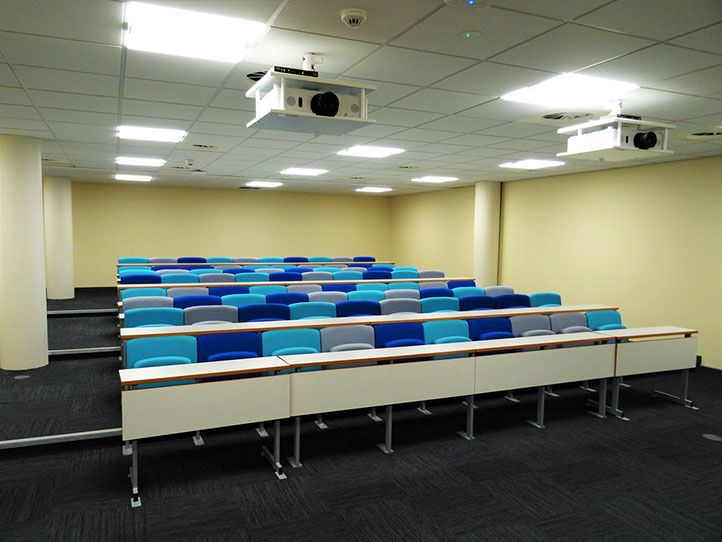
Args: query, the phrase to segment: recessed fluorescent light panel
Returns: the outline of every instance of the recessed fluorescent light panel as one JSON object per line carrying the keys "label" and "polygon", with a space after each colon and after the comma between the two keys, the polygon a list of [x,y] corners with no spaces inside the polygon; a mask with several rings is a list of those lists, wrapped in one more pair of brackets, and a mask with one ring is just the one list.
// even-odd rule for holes
{"label": "recessed fluorescent light panel", "polygon": [[577,74],[564,74],[550,78],[532,86],[519,89],[501,96],[503,100],[534,104],[552,107],[562,107],[599,108],[629,92],[638,89],[639,85],[633,83]]}
{"label": "recessed fluorescent light panel", "polygon": [[451,182],[458,180],[459,179],[455,177],[439,176],[422,176],[424,177],[412,178],[411,180],[412,182],[427,183],[437,184]]}
{"label": "recessed fluorescent light panel", "polygon": [[115,159],[116,164],[122,165],[135,166],[157,167],[161,167],[165,164],[165,160],[161,159],[153,158],[131,157],[126,157],[120,156]]}
{"label": "recessed fluorescent light panel", "polygon": [[242,19],[162,6],[137,2],[128,2],[125,15],[127,27],[124,33],[124,44],[129,49],[224,62],[237,63],[244,58],[249,48],[253,47],[266,33],[269,27],[263,23]]}
{"label": "recessed fluorescent light panel", "polygon": [[185,130],[170,129],[154,128],[134,126],[124,126],[117,127],[117,134],[119,138],[124,139],[139,140],[177,143],[183,140],[187,134]]}
{"label": "recessed fluorescent light panel", "polygon": [[122,181],[148,182],[152,180],[152,176],[148,175],[123,174],[122,174],[115,174],[115,180]]}
{"label": "recessed fluorescent light panel", "polygon": [[392,189],[387,187],[377,187],[369,186],[367,187],[358,188],[354,191],[358,192],[367,193],[381,193],[388,192],[392,191]]}
{"label": "recessed fluorescent light panel", "polygon": [[255,188],[276,188],[282,186],[283,183],[279,182],[265,181],[251,181],[245,184],[246,187]]}
{"label": "recessed fluorescent light panel", "polygon": [[532,159],[526,159],[515,162],[508,162],[500,164],[499,167],[506,168],[530,170],[536,170],[565,165],[565,162],[552,160]]}
{"label": "recessed fluorescent light panel", "polygon": [[370,158],[384,158],[393,155],[405,152],[405,149],[374,146],[369,146],[357,145],[340,151],[336,154],[343,156],[363,157]]}
{"label": "recessed fluorescent light panel", "polygon": [[280,173],[286,175],[309,176],[315,176],[323,174],[328,173],[328,170],[322,169],[304,168],[300,168],[292,167],[281,171]]}

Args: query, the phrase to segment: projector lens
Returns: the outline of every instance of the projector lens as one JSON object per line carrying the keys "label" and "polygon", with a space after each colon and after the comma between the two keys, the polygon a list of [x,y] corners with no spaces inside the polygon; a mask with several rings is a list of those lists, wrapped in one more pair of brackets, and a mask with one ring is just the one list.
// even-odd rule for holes
{"label": "projector lens", "polygon": [[653,132],[639,132],[635,134],[633,142],[635,147],[644,150],[652,148],[656,145],[657,141],[657,135]]}
{"label": "projector lens", "polygon": [[314,114],[321,116],[333,117],[337,114],[339,107],[339,100],[335,93],[331,92],[326,92],[314,95],[311,100],[311,109]]}

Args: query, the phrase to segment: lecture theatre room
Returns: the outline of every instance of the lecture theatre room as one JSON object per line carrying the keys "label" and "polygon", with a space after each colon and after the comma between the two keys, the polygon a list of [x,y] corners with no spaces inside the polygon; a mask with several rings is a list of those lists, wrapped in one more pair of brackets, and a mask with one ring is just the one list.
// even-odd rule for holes
{"label": "lecture theatre room", "polygon": [[286,541],[331,542],[553,541],[716,542],[722,541],[722,0],[0,0],[0,539],[4,542]]}

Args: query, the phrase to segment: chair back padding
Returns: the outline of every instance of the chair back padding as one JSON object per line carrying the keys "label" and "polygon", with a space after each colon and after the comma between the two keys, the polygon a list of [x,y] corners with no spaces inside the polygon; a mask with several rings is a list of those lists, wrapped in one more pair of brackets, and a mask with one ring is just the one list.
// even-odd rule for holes
{"label": "chair back padding", "polygon": [[468,320],[469,331],[469,335],[472,340],[486,340],[494,338],[512,338],[514,336],[509,318],[500,317],[498,318],[474,318]]}
{"label": "chair back padding", "polygon": [[459,298],[460,310],[464,311],[471,310],[487,310],[496,308],[496,303],[494,298],[490,296],[471,296],[469,297],[465,297]]}
{"label": "chair back padding", "polygon": [[322,284],[322,291],[345,292],[345,293],[356,290],[355,284]]}
{"label": "chair back padding", "polygon": [[148,258],[144,257],[119,257],[117,261],[117,263],[121,264],[140,263],[150,263]]}
{"label": "chair back padding", "polygon": [[560,294],[552,292],[537,292],[529,294],[530,302],[530,307],[553,306],[557,306],[561,305],[561,298]]}
{"label": "chair back padding", "polygon": [[262,263],[280,263],[284,262],[282,257],[273,256],[269,256],[267,257],[260,257],[259,260]]}
{"label": "chair back padding", "polygon": [[318,292],[322,291],[321,285],[315,284],[293,284],[287,286],[287,292],[292,293],[303,293],[308,294],[314,292]]}
{"label": "chair back padding", "polygon": [[167,294],[166,289],[160,288],[131,288],[129,289],[121,290],[121,300],[124,301],[131,298],[139,296],[166,296]]}
{"label": "chair back padding", "polygon": [[447,280],[448,288],[452,289],[466,287],[476,287],[475,280]]}
{"label": "chair back padding", "polygon": [[420,299],[420,291],[412,289],[390,289],[384,292],[385,299]]}
{"label": "chair back padding", "polygon": [[514,335],[518,337],[525,336],[524,333],[534,330],[546,330],[551,331],[551,326],[549,318],[547,315],[524,315],[522,316],[514,316],[509,318]]}
{"label": "chair back padding", "polygon": [[221,297],[228,295],[239,294],[245,294],[249,293],[248,287],[242,286],[219,286],[215,287],[211,287],[207,290],[209,295],[215,295]]}
{"label": "chair back padding", "polygon": [[171,268],[167,268],[163,269],[157,269],[154,273],[160,276],[172,274],[190,274],[190,271],[186,269],[180,269],[176,268],[170,269]]}
{"label": "chair back padding", "polygon": [[152,307],[148,308],[137,308],[124,311],[124,326],[129,328],[152,325],[167,325],[172,326],[183,325],[183,312],[180,308],[166,307]]}
{"label": "chair back padding", "polygon": [[580,312],[570,312],[568,313],[558,313],[549,315],[551,330],[557,333],[564,333],[564,329],[575,327],[577,328],[582,327],[589,331],[585,314]]}
{"label": "chair back padding", "polygon": [[233,260],[236,263],[255,263],[259,262],[259,259],[255,257],[234,257]]}
{"label": "chair back padding", "polygon": [[413,290],[420,291],[419,283],[415,282],[394,282],[388,284],[388,290]]}
{"label": "chair back padding", "polygon": [[266,296],[266,303],[275,303],[289,305],[295,303],[301,303],[309,301],[308,295],[301,293],[278,293],[276,294],[271,294]]}
{"label": "chair back padding", "polygon": [[446,311],[459,311],[459,299],[452,297],[431,297],[420,300],[422,312],[423,313]]}
{"label": "chair back padding", "polygon": [[262,333],[262,352],[264,356],[278,355],[278,350],[285,350],[291,348],[297,348],[312,349],[316,352],[321,352],[320,338],[320,334],[317,329],[304,328],[298,329],[271,330]]}
{"label": "chair back padding", "polygon": [[389,289],[388,284],[382,283],[359,283],[355,285],[357,291],[379,291],[383,292]]}
{"label": "chair back padding", "polygon": [[232,333],[224,333],[200,335],[197,338],[197,355],[199,363],[209,361],[209,357],[230,352],[243,352],[252,353],[259,357],[262,355],[261,334],[256,332],[236,332]]}
{"label": "chair back padding", "polygon": [[324,302],[302,302],[289,305],[290,319],[327,318],[334,318],[337,316],[336,311],[336,306],[334,303]]}
{"label": "chair back padding", "polygon": [[169,357],[167,356],[186,358],[193,362],[197,362],[196,342],[196,338],[191,336],[170,336],[166,337],[154,337],[130,339],[126,343],[126,368],[134,368],[137,362],[146,358]]}
{"label": "chair back padding", "polygon": [[233,323],[238,322],[238,312],[237,308],[229,305],[214,305],[210,306],[207,305],[203,306],[195,306],[184,309],[184,321],[185,325],[191,325],[199,322],[212,321],[232,322]]}
{"label": "chair back padding", "polygon": [[400,346],[419,345],[424,344],[424,333],[422,324],[417,322],[410,322],[407,323],[378,324],[374,326],[375,338],[377,348]]}
{"label": "chair back padding", "polygon": [[336,303],[347,300],[347,292],[331,291],[322,291],[320,292],[312,292],[308,294],[310,302],[321,302]]}
{"label": "chair back padding", "polygon": [[430,297],[455,297],[453,290],[446,288],[424,288],[420,290],[420,298],[422,299]]}
{"label": "chair back padding", "polygon": [[363,280],[392,279],[391,272],[387,271],[382,271],[370,270],[362,273]]}
{"label": "chair back padding", "polygon": [[206,273],[198,275],[200,282],[235,282],[235,275],[227,273]]}
{"label": "chair back padding", "polygon": [[341,351],[338,347],[346,345],[367,345],[362,348],[353,348],[356,349],[362,349],[373,348],[375,343],[374,330],[372,326],[366,325],[353,325],[349,326],[337,326],[326,328],[320,330],[321,344],[321,352]]}
{"label": "chair back padding", "polygon": [[209,295],[209,289],[205,287],[189,287],[185,288],[181,287],[175,288],[167,288],[167,296],[173,298],[182,296],[199,295]]}
{"label": "chair back padding", "polygon": [[347,294],[349,301],[370,301],[379,302],[385,299],[384,292],[376,290],[364,290],[358,291],[352,291]]}
{"label": "chair back padding", "polygon": [[260,286],[250,286],[248,291],[252,294],[260,294],[265,296],[273,294],[283,293],[287,293],[286,287],[282,285],[262,285]]}
{"label": "chair back padding", "polygon": [[191,273],[173,273],[161,275],[160,278],[162,283],[174,283],[179,284],[192,283],[196,283],[200,282],[198,275]]}
{"label": "chair back padding", "polygon": [[202,257],[192,256],[183,256],[185,257],[180,257],[177,259],[177,263],[207,263],[207,262],[206,258]]}
{"label": "chair back padding", "polygon": [[334,280],[334,274],[330,272],[324,271],[316,272],[312,271],[310,272],[306,272],[301,274],[301,280],[308,281],[319,281]]}
{"label": "chair back padding", "polygon": [[380,306],[378,302],[370,301],[341,301],[336,304],[337,314],[338,317],[344,317],[360,315],[380,315]]}
{"label": "chair back padding", "polygon": [[452,341],[448,340],[442,342],[457,342],[469,340],[469,328],[466,320],[443,320],[439,321],[433,321],[423,322],[425,343],[430,344],[437,344],[448,338],[460,339],[460,341],[454,340]]}
{"label": "chair back padding", "polygon": [[359,255],[361,256],[355,256],[353,257],[353,261],[358,262],[375,262],[376,258],[373,256],[363,255]]}
{"label": "chair back padding", "polygon": [[416,278],[420,277],[418,271],[402,269],[403,270],[395,270],[391,271],[391,278],[395,279]]}
{"label": "chair back padding", "polygon": [[235,275],[235,282],[269,282],[269,273],[250,272],[252,273],[243,273]]}
{"label": "chair back padding", "polygon": [[148,308],[169,307],[173,307],[173,299],[166,296],[136,296],[124,300],[121,307],[122,311],[125,311],[138,308]]}
{"label": "chair back padding", "polygon": [[495,296],[496,305],[498,309],[528,307],[530,306],[530,301],[528,296],[523,294],[504,294]]}
{"label": "chair back padding", "polygon": [[312,256],[308,258],[309,263],[310,262],[332,262],[332,258],[327,256]]}
{"label": "chair back padding", "polygon": [[343,270],[341,271],[337,271],[332,273],[332,280],[363,280],[363,273],[358,271],[353,271]]}
{"label": "chair back padding", "polygon": [[220,263],[233,263],[233,258],[222,256],[215,256],[211,257],[208,257],[206,261],[213,264]]}
{"label": "chair back padding", "polygon": [[493,285],[484,287],[487,296],[494,296],[510,294],[515,294],[513,287]]}
{"label": "chair back padding", "polygon": [[332,261],[335,262],[352,262],[353,260],[353,258],[346,256],[339,256],[335,257],[332,257]]}
{"label": "chair back padding", "polygon": [[248,293],[246,294],[233,294],[222,296],[222,304],[237,307],[256,304],[262,304],[266,303],[266,296],[259,294],[252,294]]}
{"label": "chair back padding", "polygon": [[447,282],[441,281],[428,281],[426,282],[422,282],[418,283],[419,289],[421,290],[434,288],[435,289],[447,289],[448,287]]}
{"label": "chair back padding", "polygon": [[148,274],[137,273],[133,274],[126,274],[120,275],[120,284],[148,284],[161,283],[161,276],[154,274],[156,273]]}
{"label": "chair back padding", "polygon": [[304,256],[287,256],[283,258],[284,263],[285,262],[309,262],[309,258]]}
{"label": "chair back padding", "polygon": [[[604,310],[602,311],[590,311],[586,313],[587,327],[595,331],[599,330],[622,329],[626,328],[622,325],[621,316],[618,311],[608,310]],[[610,326],[616,326],[614,327],[608,327]]]}
{"label": "chair back padding", "polygon": [[476,287],[470,286],[464,286],[452,288],[450,287],[453,291],[453,295],[458,298],[478,296],[486,296],[484,289]]}
{"label": "chair back padding", "polygon": [[393,298],[391,299],[385,299],[379,302],[381,314],[384,315],[402,313],[421,313],[421,304],[418,299],[408,298]]}
{"label": "chair back padding", "polygon": [[264,304],[249,305],[238,307],[238,321],[241,322],[271,320],[290,320],[290,313],[288,305],[264,303]]}
{"label": "chair back padding", "polygon": [[185,308],[193,306],[210,305],[221,305],[222,301],[221,297],[208,295],[189,295],[185,296],[179,296],[174,298],[174,307],[179,308]]}
{"label": "chair back padding", "polygon": [[444,272],[439,270],[421,270],[417,273],[419,273],[419,278],[444,278],[445,276]]}
{"label": "chair back padding", "polygon": [[279,273],[274,273],[269,275],[269,281],[281,281],[286,282],[295,281],[299,281],[303,280],[302,274],[297,272],[283,272]]}

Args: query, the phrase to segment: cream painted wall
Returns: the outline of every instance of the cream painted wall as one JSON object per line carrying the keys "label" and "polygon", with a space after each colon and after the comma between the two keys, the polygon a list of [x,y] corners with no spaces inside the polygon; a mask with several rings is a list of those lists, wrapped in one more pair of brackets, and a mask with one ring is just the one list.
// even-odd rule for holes
{"label": "cream painted wall", "polygon": [[369,254],[381,259],[389,259],[389,197],[378,197],[280,192],[183,188],[74,182],[72,187],[76,282],[76,287],[113,286],[116,257],[126,255],[162,256],[197,255],[261,256],[282,255],[354,255]]}
{"label": "cream painted wall", "polygon": [[390,244],[392,259],[401,264],[414,265],[426,269],[439,269],[445,271],[448,276],[472,276],[472,257],[475,195],[473,186],[468,187],[401,196],[392,197],[390,208],[391,215]]}
{"label": "cream painted wall", "polygon": [[699,349],[705,365],[722,368],[722,157],[710,158],[513,182],[503,184],[501,268],[502,283],[512,285],[519,291],[528,292],[549,290],[560,292],[565,303],[607,303],[620,305],[624,324],[635,326],[670,324],[700,328]]}

